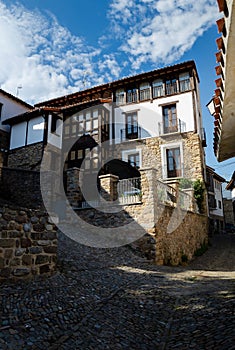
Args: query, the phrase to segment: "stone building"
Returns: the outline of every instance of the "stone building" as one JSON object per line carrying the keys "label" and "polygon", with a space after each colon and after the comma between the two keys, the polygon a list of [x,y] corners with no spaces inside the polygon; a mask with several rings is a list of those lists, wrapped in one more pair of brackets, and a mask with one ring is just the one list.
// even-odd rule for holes
{"label": "stone building", "polygon": [[[107,199],[118,200],[120,205],[124,205],[124,211],[138,223],[146,228],[146,233],[152,235],[151,242],[156,246],[156,235],[162,236],[158,243],[158,263],[179,263],[183,254],[191,258],[194,252],[207,238],[207,209],[205,193],[200,215],[193,197],[192,182],[198,180],[205,188],[206,170],[204,149],[206,142],[202,121],[199,90],[199,78],[194,60],[125,78],[37,104],[33,110],[10,118],[3,123],[11,125],[11,135],[7,169],[38,172],[44,159],[48,170],[65,174],[60,181],[64,183],[66,195],[75,210],[84,209],[99,201],[96,189]],[[160,232],[157,225],[158,209],[157,205],[160,200],[162,206],[169,204],[170,208],[165,218],[170,218],[178,201],[185,214],[179,224],[180,232],[176,230],[174,239],[171,243],[164,232]],[[81,178],[89,186],[89,206],[81,184]],[[142,207],[149,208],[147,216],[141,213]],[[162,226],[166,228],[170,220],[165,220]],[[120,218],[112,218],[112,222],[120,222]],[[172,250],[166,253],[168,244]],[[193,224],[198,221],[198,225]]]}
{"label": "stone building", "polygon": [[216,173],[213,168],[212,168],[208,166],[206,167],[207,179],[208,204],[209,210],[209,231],[211,234],[223,232],[224,228],[224,211],[223,204],[222,189],[222,185],[226,180]]}
{"label": "stone building", "polygon": [[[202,123],[199,90],[199,80],[195,64],[193,60],[183,63],[130,77],[41,103],[37,104],[34,110],[7,120],[6,123],[11,125],[11,136],[8,166],[29,169],[38,169],[43,150],[48,143],[60,148],[73,139],[75,143],[69,152],[65,162],[65,168],[80,167],[89,152],[89,168],[97,169],[100,160],[94,147],[105,142],[109,145],[115,145],[115,157],[138,168],[153,167],[158,170],[158,178],[168,182],[174,179],[186,178],[194,180],[198,179],[205,180],[204,146],[206,146],[205,135]],[[63,120],[63,132],[60,128]]]}

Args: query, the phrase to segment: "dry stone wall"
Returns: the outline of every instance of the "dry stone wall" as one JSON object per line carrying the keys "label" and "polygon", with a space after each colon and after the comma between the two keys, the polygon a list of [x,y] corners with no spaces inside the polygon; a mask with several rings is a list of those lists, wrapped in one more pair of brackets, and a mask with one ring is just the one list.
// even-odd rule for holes
{"label": "dry stone wall", "polygon": [[55,270],[57,257],[57,234],[55,226],[50,221],[47,214],[43,211],[37,210],[33,210],[2,205],[0,208],[0,279],[23,278],[35,276],[35,275],[50,274]]}
{"label": "dry stone wall", "polygon": [[31,145],[29,145],[16,149],[11,150],[9,151],[8,160],[8,167],[11,168],[18,168],[22,169],[29,170],[39,171],[40,169],[41,162],[43,149],[43,144],[41,141],[40,143],[36,143]]}

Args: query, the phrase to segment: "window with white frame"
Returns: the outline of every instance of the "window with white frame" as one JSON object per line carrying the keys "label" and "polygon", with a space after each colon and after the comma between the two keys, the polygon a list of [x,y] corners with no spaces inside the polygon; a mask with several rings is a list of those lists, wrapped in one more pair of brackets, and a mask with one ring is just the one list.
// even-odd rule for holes
{"label": "window with white frame", "polygon": [[141,83],[139,88],[140,100],[141,101],[147,100],[150,99],[150,84],[147,82],[143,82],[145,83]]}
{"label": "window with white frame", "polygon": [[116,94],[116,102],[119,106],[120,105],[125,103],[125,93],[124,89],[119,89],[118,91],[117,89],[115,96]]}
{"label": "window with white frame", "polygon": [[142,164],[142,150],[140,149],[134,149],[130,150],[126,150],[122,152],[122,160],[126,162],[132,166],[137,168],[137,169],[141,168]]}
{"label": "window with white frame", "polygon": [[188,72],[184,72],[186,73],[183,73],[179,75],[179,79],[180,91],[182,92],[190,90],[190,76]]}
{"label": "window with white frame", "polygon": [[157,80],[153,81],[152,88],[153,86],[153,98],[163,96],[164,94],[164,89],[163,80],[161,79],[155,79]]}
{"label": "window with white frame", "polygon": [[176,178],[183,177],[183,146],[181,141],[180,143],[176,143],[161,145],[162,170],[162,175],[164,180],[165,179]]}
{"label": "window with white frame", "polygon": [[135,112],[129,113],[126,114],[126,139],[137,139],[138,137],[138,116],[136,110]]}

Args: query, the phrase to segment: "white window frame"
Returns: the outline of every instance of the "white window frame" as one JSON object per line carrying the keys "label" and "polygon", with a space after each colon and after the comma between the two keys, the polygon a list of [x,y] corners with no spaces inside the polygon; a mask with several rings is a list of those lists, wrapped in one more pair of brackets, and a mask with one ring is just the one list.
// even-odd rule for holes
{"label": "white window frame", "polygon": [[183,142],[182,141],[180,142],[170,143],[161,145],[161,155],[162,173],[162,179],[166,180],[168,179],[170,180],[175,178],[168,177],[167,174],[167,149],[170,149],[179,147],[180,149],[180,157],[182,168],[181,167],[182,173],[180,178],[184,177],[184,168],[183,164],[184,164],[183,146]]}
{"label": "white window frame", "polygon": [[138,148],[136,149],[126,150],[122,151],[122,160],[128,163],[128,156],[133,155],[131,154],[139,153],[139,168],[142,168],[142,149]]}

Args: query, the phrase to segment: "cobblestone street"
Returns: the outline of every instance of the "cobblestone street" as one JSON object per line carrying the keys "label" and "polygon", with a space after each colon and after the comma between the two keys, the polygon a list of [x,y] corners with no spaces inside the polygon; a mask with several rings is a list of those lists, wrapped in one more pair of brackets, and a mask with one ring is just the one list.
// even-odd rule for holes
{"label": "cobblestone street", "polygon": [[0,349],[20,350],[35,349],[49,350],[90,349],[161,349],[231,350],[235,349],[235,292],[234,288],[235,272],[235,235],[215,236],[208,251],[202,256],[197,258],[186,267],[164,267],[152,265],[128,247],[123,247],[116,249],[98,249],[82,246],[59,234],[59,271],[50,278],[36,278],[30,281],[13,283],[2,283],[0,293],[1,306],[0,335]]}

